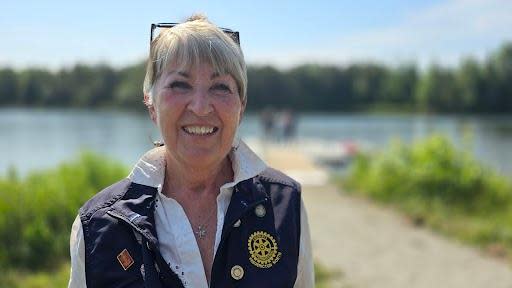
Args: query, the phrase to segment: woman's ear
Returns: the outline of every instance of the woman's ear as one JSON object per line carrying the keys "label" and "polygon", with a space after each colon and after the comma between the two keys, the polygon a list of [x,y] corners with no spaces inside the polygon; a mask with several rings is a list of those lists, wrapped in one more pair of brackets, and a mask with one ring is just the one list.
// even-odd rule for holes
{"label": "woman's ear", "polygon": [[148,111],[150,115],[150,117],[153,123],[158,126],[157,118],[157,114],[154,105],[151,100],[149,95],[145,94],[144,95],[144,102],[148,109]]}
{"label": "woman's ear", "polygon": [[239,118],[239,125],[241,124],[245,110],[246,106],[246,101],[242,102]]}

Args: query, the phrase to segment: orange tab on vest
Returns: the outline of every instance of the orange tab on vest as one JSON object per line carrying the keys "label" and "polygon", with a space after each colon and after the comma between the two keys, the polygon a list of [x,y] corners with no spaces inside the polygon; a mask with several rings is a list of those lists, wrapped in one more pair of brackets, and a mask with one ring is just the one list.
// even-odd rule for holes
{"label": "orange tab on vest", "polygon": [[126,270],[134,264],[134,261],[127,249],[124,249],[122,252],[117,255],[117,259],[125,271]]}

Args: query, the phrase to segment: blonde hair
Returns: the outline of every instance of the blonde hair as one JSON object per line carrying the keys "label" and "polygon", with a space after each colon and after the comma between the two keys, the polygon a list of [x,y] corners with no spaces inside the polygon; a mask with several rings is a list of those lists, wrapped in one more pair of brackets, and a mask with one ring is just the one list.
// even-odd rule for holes
{"label": "blonde hair", "polygon": [[161,75],[165,68],[171,64],[175,64],[179,65],[181,69],[188,69],[200,63],[207,63],[211,65],[215,73],[222,75],[227,74],[232,76],[237,84],[238,92],[244,106],[246,102],[247,84],[247,71],[244,57],[239,45],[229,36],[215,25],[208,21],[206,17],[202,15],[194,15],[185,22],[177,25],[171,28],[162,28],[157,37],[152,41],[143,87],[144,94],[150,96],[144,101],[147,106],[153,105],[154,95],[153,90],[155,83]]}

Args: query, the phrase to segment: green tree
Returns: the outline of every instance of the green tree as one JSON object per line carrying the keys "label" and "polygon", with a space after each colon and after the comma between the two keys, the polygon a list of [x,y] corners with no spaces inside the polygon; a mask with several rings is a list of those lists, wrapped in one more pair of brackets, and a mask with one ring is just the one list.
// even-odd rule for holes
{"label": "green tree", "polygon": [[384,98],[383,95],[384,82],[385,78],[388,73],[387,69],[381,66],[373,64],[366,64],[364,65],[353,65],[347,70],[350,81],[352,84],[351,92],[353,93],[354,104],[359,107],[363,107],[369,104],[375,104],[380,99]]}
{"label": "green tree", "polygon": [[479,105],[479,98],[484,95],[483,86],[483,78],[481,66],[473,59],[467,59],[463,61],[461,66],[456,73],[456,77],[457,83],[460,89],[461,105],[464,111],[470,111],[472,112],[481,111]]}
{"label": "green tree", "polygon": [[54,88],[54,83],[55,77],[49,72],[45,70],[39,69],[32,69],[30,70],[26,70],[21,72],[19,76],[20,81],[18,82],[19,86],[18,88],[19,90],[18,104],[30,106],[34,106],[41,105],[48,103],[52,95]]}
{"label": "green tree", "polygon": [[486,111],[507,112],[505,111],[512,112],[512,43],[504,45],[497,53],[491,55],[485,66],[485,92],[482,93],[481,104],[485,109]]}
{"label": "green tree", "polygon": [[115,88],[114,93],[114,105],[124,107],[133,107],[142,109],[144,106],[142,105],[143,99],[143,94],[142,89],[143,85],[143,81],[145,74],[145,66],[143,62],[139,64],[134,66],[127,67],[119,71],[119,79],[118,84]]}
{"label": "green tree", "polygon": [[282,107],[288,107],[297,108],[297,96],[291,88],[291,83],[287,77],[281,71],[269,66],[265,66],[261,67],[249,67],[248,72],[248,77],[249,81],[248,86],[248,110],[259,110],[265,107],[271,106]]}
{"label": "green tree", "polygon": [[454,75],[451,70],[437,66],[432,66],[419,82],[416,92],[416,103],[422,111],[443,112],[461,111],[462,109],[459,90]]}
{"label": "green tree", "polygon": [[19,96],[18,97],[18,92],[17,81],[18,81],[16,73],[12,69],[6,68],[4,69],[0,69],[0,105],[14,104]]}
{"label": "green tree", "polygon": [[388,72],[384,81],[382,99],[378,100],[390,104],[413,104],[414,100],[414,95],[415,89],[418,79],[418,73],[416,69],[413,65],[408,65],[402,66],[392,70]]}

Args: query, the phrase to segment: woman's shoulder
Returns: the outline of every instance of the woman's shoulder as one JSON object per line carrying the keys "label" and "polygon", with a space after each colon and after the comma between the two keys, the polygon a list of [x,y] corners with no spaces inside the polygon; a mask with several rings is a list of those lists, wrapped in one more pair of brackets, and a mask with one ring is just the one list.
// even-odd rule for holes
{"label": "woman's shoulder", "polygon": [[291,177],[281,171],[271,167],[268,167],[262,171],[257,177],[262,181],[271,183],[284,185],[289,187],[292,188],[298,192],[300,192],[301,188],[301,187],[300,183]]}
{"label": "woman's shoulder", "polygon": [[95,213],[99,210],[108,207],[112,205],[117,201],[122,198],[132,183],[130,179],[125,178],[103,189],[97,193],[86,202],[80,209],[80,217],[84,220],[89,218]]}

